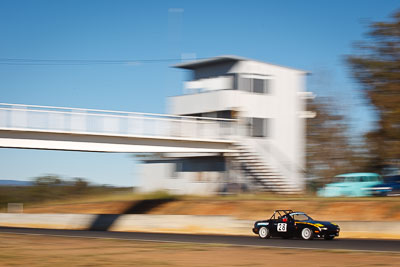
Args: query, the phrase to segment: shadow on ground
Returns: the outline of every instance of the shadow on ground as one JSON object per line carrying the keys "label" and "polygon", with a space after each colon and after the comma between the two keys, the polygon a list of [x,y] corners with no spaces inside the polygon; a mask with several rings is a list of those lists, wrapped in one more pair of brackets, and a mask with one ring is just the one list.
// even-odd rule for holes
{"label": "shadow on ground", "polygon": [[108,231],[116,220],[122,215],[127,214],[145,214],[153,209],[162,205],[166,203],[171,202],[175,200],[175,198],[168,198],[164,199],[149,199],[132,202],[134,203],[126,209],[120,214],[98,214],[91,224],[88,230],[97,231]]}

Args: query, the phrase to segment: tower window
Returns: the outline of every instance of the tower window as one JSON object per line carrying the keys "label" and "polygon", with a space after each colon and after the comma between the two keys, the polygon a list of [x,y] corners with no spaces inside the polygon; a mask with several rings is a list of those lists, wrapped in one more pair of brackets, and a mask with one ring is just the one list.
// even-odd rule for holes
{"label": "tower window", "polygon": [[270,80],[262,77],[262,76],[246,75],[245,75],[241,77],[239,86],[239,90],[245,91],[262,94],[268,94],[269,92]]}
{"label": "tower window", "polygon": [[250,135],[253,137],[268,137],[268,119],[264,118],[250,118]]}

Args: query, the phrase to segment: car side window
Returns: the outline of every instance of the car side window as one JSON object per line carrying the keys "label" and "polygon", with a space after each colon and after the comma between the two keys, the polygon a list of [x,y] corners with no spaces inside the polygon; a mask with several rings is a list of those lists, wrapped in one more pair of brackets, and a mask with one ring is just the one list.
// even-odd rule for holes
{"label": "car side window", "polygon": [[294,220],[299,221],[304,221],[308,220],[307,216],[306,216],[302,214],[294,214],[293,216]]}

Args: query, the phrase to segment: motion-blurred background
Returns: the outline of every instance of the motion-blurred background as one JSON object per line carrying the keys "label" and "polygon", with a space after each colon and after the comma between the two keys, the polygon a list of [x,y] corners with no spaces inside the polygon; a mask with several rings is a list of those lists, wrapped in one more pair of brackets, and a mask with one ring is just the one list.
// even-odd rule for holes
{"label": "motion-blurred background", "polygon": [[0,210],[6,213],[167,214],[202,215],[225,215],[251,221],[280,208],[300,209],[321,218],[345,221],[398,221],[400,217],[400,71],[400,13],[397,1],[371,1],[304,2],[294,1],[277,2],[263,1],[234,2],[228,1],[149,1],[145,2],[123,1],[1,1],[0,6],[0,147]]}

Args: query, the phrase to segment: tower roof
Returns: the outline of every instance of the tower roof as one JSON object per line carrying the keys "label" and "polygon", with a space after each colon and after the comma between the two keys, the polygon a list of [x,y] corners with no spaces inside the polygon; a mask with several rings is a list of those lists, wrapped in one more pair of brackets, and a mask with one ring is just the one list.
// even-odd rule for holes
{"label": "tower roof", "polygon": [[254,61],[279,67],[289,69],[306,73],[310,73],[308,71],[282,66],[279,65],[261,61],[237,56],[233,55],[222,55],[220,56],[200,59],[187,62],[184,62],[173,65],[172,67],[185,69],[194,70],[196,69],[221,63],[235,62],[244,61]]}

